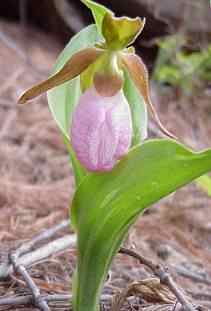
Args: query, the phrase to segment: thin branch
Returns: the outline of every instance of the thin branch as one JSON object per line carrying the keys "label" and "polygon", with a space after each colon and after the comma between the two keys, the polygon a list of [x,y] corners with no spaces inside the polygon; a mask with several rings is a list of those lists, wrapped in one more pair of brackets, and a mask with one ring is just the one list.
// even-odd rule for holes
{"label": "thin branch", "polygon": [[[3,306],[7,306],[7,305],[11,306],[26,305],[30,305],[33,301],[33,296],[31,295],[25,295],[23,296],[17,296],[0,298],[0,307]],[[41,295],[42,299],[46,301],[48,303],[57,303],[55,302],[67,303],[71,304],[72,299],[72,295],[68,294],[54,294],[50,295]],[[112,295],[102,295],[101,297],[101,301],[104,302],[110,302],[112,298]]]}
{"label": "thin branch", "polygon": [[9,305],[9,306],[26,305],[31,304],[33,299],[32,295],[28,295],[26,296],[22,296],[6,297],[0,298],[0,308],[1,306],[5,306]]}
{"label": "thin branch", "polygon": [[45,230],[38,235],[36,236],[28,242],[22,244],[15,252],[18,257],[28,252],[38,243],[48,239],[52,237],[59,231],[68,227],[69,227],[70,223],[70,221],[68,220],[64,220],[64,221],[53,227],[49,229]]}
{"label": "thin branch", "polygon": [[192,296],[193,297],[198,300],[211,301],[211,293],[205,292],[203,290],[203,288],[201,292],[188,290],[188,294]]}
{"label": "thin branch", "polygon": [[30,253],[28,253],[18,259],[24,266],[28,267],[34,265],[34,264],[43,260],[50,256],[60,252],[68,248],[74,247],[75,249],[76,241],[76,235],[71,234],[73,235],[66,235],[63,237],[57,239],[45,245]]}
{"label": "thin branch", "polygon": [[173,267],[177,273],[179,275],[185,278],[191,279],[193,281],[199,283],[207,284],[207,285],[211,286],[211,281],[210,277],[209,279],[205,276],[200,275],[181,267],[179,267],[173,266]]}
{"label": "thin branch", "polygon": [[17,258],[15,254],[11,254],[9,258],[13,266],[13,269],[18,273],[21,275],[31,291],[33,299],[34,304],[42,311],[50,311],[50,307],[49,309],[47,302],[42,298],[39,288],[36,285],[24,266],[19,264]]}
{"label": "thin branch", "polygon": [[175,303],[172,311],[175,311],[178,303],[178,301],[177,299]]}
{"label": "thin branch", "polygon": [[175,296],[182,306],[184,311],[193,311],[197,310],[186,298],[182,292],[177,286],[171,277],[167,269],[164,267],[160,265],[156,264],[149,259],[146,258],[142,256],[136,252],[132,250],[123,247],[119,249],[119,253],[128,255],[139,260],[140,263],[145,265],[150,268],[155,275],[160,279],[160,282],[164,285],[168,287]]}
{"label": "thin branch", "polygon": [[[13,263],[12,265],[11,262],[0,264],[0,279],[6,278],[10,276],[15,271],[19,272],[23,277],[26,282],[31,289],[33,288],[33,284],[29,282],[28,276],[30,278],[25,268],[39,262],[48,257],[71,247],[75,247],[76,243],[76,235],[66,235],[51,242],[41,247],[34,251],[30,251],[36,244],[41,242],[52,237],[59,231],[69,226],[69,220],[66,220],[58,225],[43,232],[35,237],[30,241],[25,243],[14,252],[12,257]],[[119,253],[125,254],[137,259],[140,263],[145,265],[151,269],[155,275],[159,278],[161,283],[169,288],[183,307],[183,311],[193,311],[197,310],[186,298],[182,291],[179,289],[169,274],[168,270],[162,266],[156,264],[150,260],[140,255],[134,251],[123,247],[119,249]],[[23,298],[25,302],[31,303],[33,297],[27,296],[23,297],[19,297],[7,298],[0,299],[0,306],[4,304],[9,301],[8,299],[16,299],[16,303],[23,303]],[[40,298],[40,294],[38,291],[38,295]]]}
{"label": "thin branch", "polygon": [[[76,243],[76,236],[74,235],[64,235],[66,236],[57,239],[41,247],[36,250],[17,258],[17,263],[18,265],[22,265],[25,267],[29,267],[49,257],[50,256],[60,252],[66,249],[71,247],[75,247]],[[9,263],[8,262],[0,265],[0,279],[6,279],[12,274],[14,270],[13,266]]]}

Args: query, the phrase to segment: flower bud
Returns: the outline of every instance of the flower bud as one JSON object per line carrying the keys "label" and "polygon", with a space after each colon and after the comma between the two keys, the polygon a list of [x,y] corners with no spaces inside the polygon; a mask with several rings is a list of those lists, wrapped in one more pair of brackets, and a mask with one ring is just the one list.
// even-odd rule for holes
{"label": "flower bud", "polygon": [[71,138],[72,146],[78,159],[85,168],[89,171],[110,171],[119,159],[127,153],[131,144],[132,134],[132,125],[130,109],[127,101],[122,91],[120,91],[112,97],[103,97],[98,94],[94,87],[89,89],[82,95],[73,115],[71,130]]}

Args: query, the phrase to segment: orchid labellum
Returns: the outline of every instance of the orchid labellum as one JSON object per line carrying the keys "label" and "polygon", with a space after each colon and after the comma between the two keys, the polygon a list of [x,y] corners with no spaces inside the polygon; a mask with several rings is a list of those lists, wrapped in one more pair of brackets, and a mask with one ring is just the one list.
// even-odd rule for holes
{"label": "orchid labellum", "polygon": [[145,19],[136,18],[132,19],[126,17],[116,18],[112,12],[107,11],[102,21],[102,34],[103,40],[97,43],[95,46],[84,49],[74,54],[66,63],[62,69],[45,81],[33,87],[24,93],[19,100],[19,103],[23,104],[37,96],[78,76],[81,76],[81,86],[82,94],[72,116],[71,133],[71,145],[80,163],[89,171],[109,171],[114,167],[117,161],[127,153],[131,145],[132,137],[133,118],[123,90],[125,74],[126,71],[143,98],[153,117],[162,132],[171,137],[174,136],[165,129],[161,123],[157,114],[151,102],[149,91],[149,82],[147,69],[139,56],[134,53],[134,49],[130,47],[142,30],[145,23]]}
{"label": "orchid labellum", "polygon": [[80,162],[90,171],[108,171],[113,168],[117,160],[127,153],[131,144],[132,136],[132,124],[130,111],[128,103],[122,91],[120,91],[112,97],[105,97],[98,94],[94,87],[89,89],[82,95],[74,113],[71,128],[71,136],[72,146],[75,151]]}

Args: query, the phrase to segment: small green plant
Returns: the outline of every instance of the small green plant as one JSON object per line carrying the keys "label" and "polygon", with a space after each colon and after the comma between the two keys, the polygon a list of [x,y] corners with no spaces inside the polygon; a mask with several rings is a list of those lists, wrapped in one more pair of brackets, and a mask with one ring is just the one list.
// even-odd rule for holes
{"label": "small green plant", "polygon": [[199,51],[187,51],[187,41],[185,37],[179,34],[167,36],[163,39],[158,40],[159,51],[157,59],[155,66],[153,77],[154,80],[162,84],[168,84],[175,88],[179,88],[182,94],[188,96],[193,95],[198,91],[204,88],[207,83],[211,81],[211,44],[206,48]]}
{"label": "small green plant", "polygon": [[153,203],[164,197],[203,174],[211,170],[211,150],[195,153],[171,139],[161,139],[144,141],[147,133],[147,106],[150,110],[158,125],[166,134],[172,136],[161,123],[154,109],[150,100],[147,70],[142,61],[136,54],[131,45],[142,30],[145,21],[139,18],[131,19],[126,17],[116,18],[110,10],[90,0],[81,1],[92,11],[96,23],[84,29],[72,39],[62,52],[57,61],[52,76],[48,79],[24,93],[18,102],[23,103],[48,90],[48,103],[53,116],[61,131],[71,159],[76,183],[76,188],[70,211],[71,220],[77,235],[77,266],[73,282],[74,311],[95,311],[99,309],[99,301],[103,284],[106,277],[113,258],[118,251],[130,228],[140,214]]}
{"label": "small green plant", "polygon": [[196,180],[196,182],[199,188],[203,190],[203,191],[207,193],[208,196],[211,196],[211,177],[209,175],[206,175],[202,176]]}
{"label": "small green plant", "polygon": [[[191,52],[187,53],[185,50],[185,46],[187,45],[187,41],[185,37],[179,34],[168,36],[158,41],[159,51],[155,66],[153,75],[153,79],[161,84],[167,84],[179,90],[182,95],[194,96],[197,91],[199,91],[205,87],[205,84],[211,81],[211,44],[207,48],[197,52]],[[196,180],[196,184],[204,191],[209,195],[211,195],[211,178],[207,175],[205,175]]]}

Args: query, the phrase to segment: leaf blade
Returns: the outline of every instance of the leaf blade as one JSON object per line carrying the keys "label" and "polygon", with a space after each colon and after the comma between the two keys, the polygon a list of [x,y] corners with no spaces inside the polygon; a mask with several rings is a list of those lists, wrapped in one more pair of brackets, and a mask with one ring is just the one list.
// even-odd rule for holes
{"label": "leaf blade", "polygon": [[147,138],[148,116],[145,102],[144,101],[143,97],[140,96],[140,91],[139,93],[137,89],[130,77],[127,71],[125,71],[124,78],[125,76],[124,89],[124,93],[127,99],[130,106],[133,123],[133,133],[132,146],[136,146],[136,145],[141,143]]}
{"label": "leaf blade", "polygon": [[[78,186],[84,177],[87,173],[85,169],[81,166],[74,153],[71,146],[69,133],[71,124],[72,116],[74,110],[79,100],[81,94],[80,81],[80,77],[79,77],[67,82],[47,92],[47,95],[49,108],[59,128],[62,133],[72,164],[75,176],[76,186]],[[100,39],[100,36],[96,27],[96,25],[90,25],[73,37],[59,56],[56,63],[54,67],[53,73],[58,72],[64,65],[72,55],[76,53],[82,49],[94,46]]]}
{"label": "leaf blade", "polygon": [[91,0],[81,0],[81,2],[85,4],[91,11],[95,21],[97,27],[100,34],[101,33],[102,35],[102,25],[104,17],[106,14],[106,13],[110,12],[111,14],[111,11],[104,6],[95,2]]}
{"label": "leaf blade", "polygon": [[200,189],[201,188],[204,192],[206,192],[208,196],[211,196],[211,177],[208,175],[204,175],[202,176],[196,180],[196,183]]}
{"label": "leaf blade", "polygon": [[[78,77],[70,81],[69,81],[51,90],[47,93],[48,102],[50,110],[54,118],[63,134],[70,140],[69,131],[71,123],[72,114],[75,107],[79,99],[81,93],[80,88],[80,78]],[[70,57],[82,49],[92,47],[98,41],[100,37],[98,33],[97,29],[95,25],[91,25],[84,29],[71,39],[69,43],[65,48],[58,58],[55,66],[53,72],[58,72],[64,65]]]}
{"label": "leaf blade", "polygon": [[143,210],[151,204],[205,173],[211,170],[211,150],[199,153],[194,153],[175,142],[170,140],[153,140],[135,148],[109,173],[96,175],[91,175],[85,178],[75,195],[72,208],[72,217],[78,232],[78,245],[79,253],[77,286],[75,307],[77,311],[91,311],[96,310],[101,288],[108,269],[112,259],[119,247],[129,227]]}

